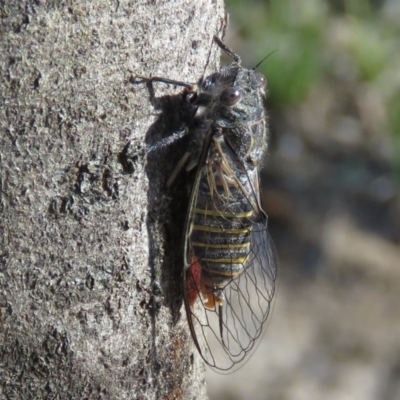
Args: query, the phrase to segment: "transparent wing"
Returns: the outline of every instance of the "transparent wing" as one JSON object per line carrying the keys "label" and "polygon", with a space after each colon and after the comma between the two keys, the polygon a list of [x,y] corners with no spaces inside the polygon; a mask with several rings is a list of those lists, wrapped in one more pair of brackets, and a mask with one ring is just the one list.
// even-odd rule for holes
{"label": "transparent wing", "polygon": [[205,300],[201,294],[195,278],[189,269],[187,279],[190,283],[190,290],[197,286],[198,296],[194,304],[190,305],[186,300],[187,313],[192,334],[199,352],[209,366],[218,370],[227,371],[239,365],[255,348],[257,339],[262,335],[263,326],[268,317],[275,288],[276,271],[275,258],[268,236],[262,230],[257,233],[257,243],[251,251],[253,259],[248,265],[243,273],[237,278],[232,279],[224,288],[225,302],[221,305],[216,304],[211,308],[207,307]]}
{"label": "transparent wing", "polygon": [[[187,257],[190,261],[185,273],[185,306],[191,332],[197,348],[205,362],[212,368],[223,372],[235,369],[255,350],[257,343],[269,314],[274,294],[277,268],[275,250],[267,230],[267,218],[260,206],[260,201],[257,170],[253,170],[241,175],[240,179],[235,175],[230,177],[228,184],[233,189],[230,196],[214,192],[203,224],[210,227],[211,232],[220,231],[222,239],[227,231],[240,232],[251,225],[251,230],[248,236],[230,233],[223,244],[217,243],[215,237],[203,233],[201,240],[204,251],[194,251]],[[222,251],[225,262],[218,265],[220,271],[216,275],[206,260],[224,245]],[[204,166],[198,177],[196,191],[207,175],[209,184],[210,176],[209,166]],[[186,247],[189,253],[191,248],[196,248],[195,239],[189,229]],[[253,214],[242,223],[240,217],[249,214],[249,208]],[[192,200],[192,208],[198,207],[201,200]]]}

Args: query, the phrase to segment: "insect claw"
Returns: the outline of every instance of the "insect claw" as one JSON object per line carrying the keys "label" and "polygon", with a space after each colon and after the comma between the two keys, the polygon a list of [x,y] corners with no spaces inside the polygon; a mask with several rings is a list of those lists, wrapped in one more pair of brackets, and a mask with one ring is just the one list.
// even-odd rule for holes
{"label": "insect claw", "polygon": [[138,84],[147,83],[149,80],[150,79],[145,77],[133,75],[129,78],[129,82],[133,84]]}

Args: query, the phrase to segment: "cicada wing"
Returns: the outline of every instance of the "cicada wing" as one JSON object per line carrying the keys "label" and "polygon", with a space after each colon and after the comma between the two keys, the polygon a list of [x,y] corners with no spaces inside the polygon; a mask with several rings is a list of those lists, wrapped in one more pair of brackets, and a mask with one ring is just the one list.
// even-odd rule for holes
{"label": "cicada wing", "polygon": [[276,266],[273,245],[266,230],[266,225],[258,224],[253,228],[250,252],[250,258],[243,272],[238,278],[231,281],[225,288],[225,306],[221,309],[224,328],[222,332],[226,351],[232,359],[243,357],[252,352],[257,340],[263,332],[263,326],[268,317],[275,290]]}
{"label": "cicada wing", "polygon": [[[210,307],[202,294],[201,281],[198,274],[201,269],[199,264],[200,260],[193,260],[193,264],[186,274],[186,291],[185,300],[190,329],[199,352],[208,365],[217,370],[226,371],[233,369],[241,363],[255,348],[257,340],[262,333],[264,324],[268,317],[275,289],[276,271],[276,260],[273,245],[263,223],[255,225],[249,253],[250,257],[248,263],[244,267],[243,273],[229,281],[223,289],[224,300],[221,306],[216,302]],[[195,299],[190,304],[189,299],[194,297],[192,293],[196,293]]]}
{"label": "cicada wing", "polygon": [[[229,252],[225,249],[225,274],[231,278],[225,278],[222,287],[217,278],[212,277],[206,267],[206,257],[190,253],[190,249],[195,247],[190,229],[188,230],[186,247],[188,251],[187,259],[191,261],[187,266],[185,278],[185,303],[190,329],[196,346],[200,354],[209,366],[220,371],[230,371],[239,365],[255,348],[257,340],[262,333],[263,325],[268,317],[275,288],[276,272],[276,260],[274,248],[267,230],[267,218],[260,206],[260,196],[258,186],[258,169],[248,170],[235,184],[239,193],[237,201],[227,200],[222,196],[213,198],[212,207],[208,212],[206,221],[212,228],[223,231],[226,227],[220,216],[233,211],[239,216],[247,215],[249,208],[253,211],[250,218],[251,232],[246,254],[241,265],[241,273],[236,275],[238,267],[238,248],[244,245],[242,240],[236,240],[232,234],[223,246],[228,247]],[[207,241],[207,235],[202,235],[202,244],[206,249],[221,246],[215,244],[215,239]],[[204,177],[211,174],[204,165],[198,175],[195,191]],[[211,294],[205,285],[219,288]],[[197,203],[195,192],[192,200],[192,210]],[[189,219],[189,227],[194,218],[192,214]],[[236,225],[241,220],[237,216]],[[232,177],[232,182],[237,178]],[[225,214],[221,210],[227,211]]]}

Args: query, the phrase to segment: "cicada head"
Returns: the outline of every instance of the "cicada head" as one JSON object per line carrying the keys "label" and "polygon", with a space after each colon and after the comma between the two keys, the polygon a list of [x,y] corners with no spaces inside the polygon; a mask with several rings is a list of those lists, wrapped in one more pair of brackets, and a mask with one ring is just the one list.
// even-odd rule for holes
{"label": "cicada head", "polygon": [[213,128],[222,132],[234,153],[242,160],[257,165],[260,161],[266,148],[267,137],[266,117],[264,107],[264,102],[266,83],[266,78],[258,71],[241,67],[238,63],[234,62],[224,67],[220,71],[210,75],[199,85],[195,103],[197,107],[196,117],[211,123]]}

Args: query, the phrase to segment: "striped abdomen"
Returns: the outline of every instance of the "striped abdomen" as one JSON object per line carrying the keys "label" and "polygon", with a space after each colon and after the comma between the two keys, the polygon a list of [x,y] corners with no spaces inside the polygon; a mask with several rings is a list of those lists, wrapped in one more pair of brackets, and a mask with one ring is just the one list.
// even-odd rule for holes
{"label": "striped abdomen", "polygon": [[244,197],[243,192],[235,186],[229,185],[230,195],[226,194],[221,186],[217,186],[217,192],[211,196],[208,184],[205,180],[199,184],[199,192],[193,212],[190,240],[192,253],[201,263],[203,281],[215,287],[221,287],[224,283],[241,274],[244,270],[249,260],[250,254],[250,239],[253,222],[253,211],[249,203]]}

